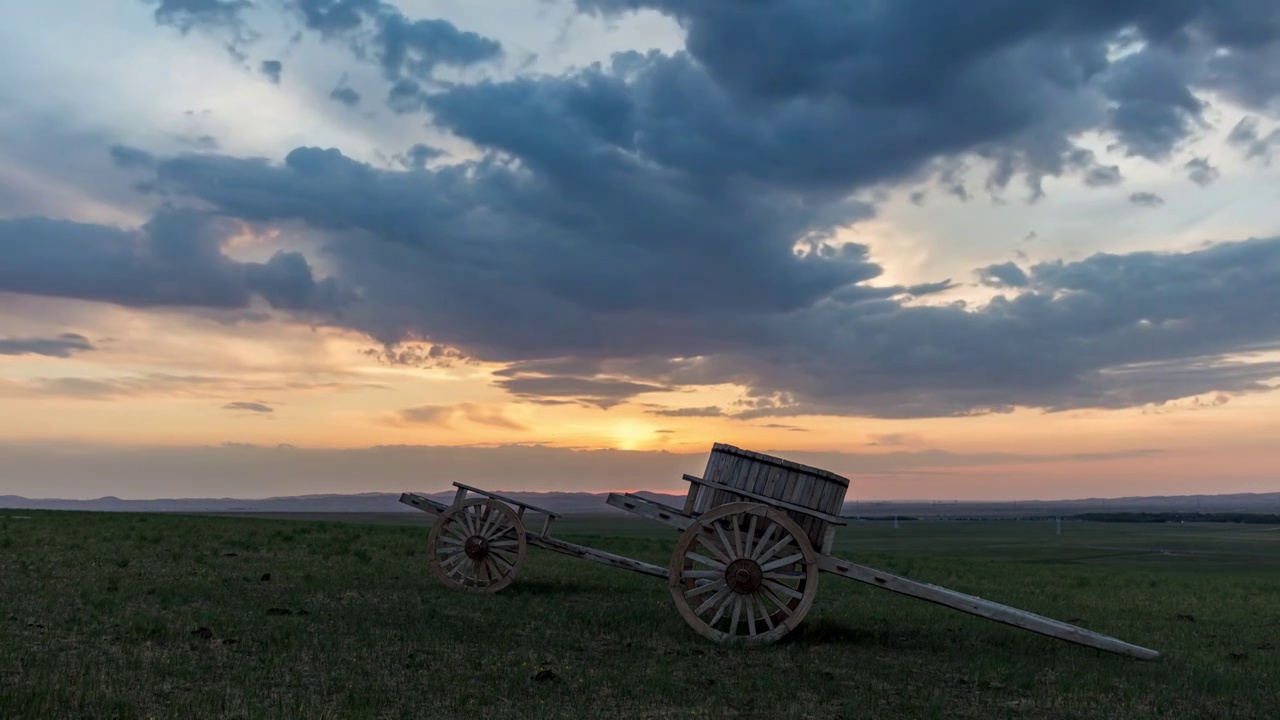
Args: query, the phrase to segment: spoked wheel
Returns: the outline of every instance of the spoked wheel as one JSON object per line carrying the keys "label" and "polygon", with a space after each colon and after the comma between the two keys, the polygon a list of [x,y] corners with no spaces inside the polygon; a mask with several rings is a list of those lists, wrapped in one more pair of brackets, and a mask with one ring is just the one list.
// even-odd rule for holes
{"label": "spoked wheel", "polygon": [[757,503],[731,503],[712,509],[685,530],[678,541],[669,570],[671,592],[682,617],[702,635],[716,642],[766,643],[776,641],[798,625],[810,609],[817,590],[818,570],[816,556],[808,539],[799,526],[782,512]]}
{"label": "spoked wheel", "polygon": [[524,526],[519,517],[506,504],[490,499],[472,499],[450,508],[436,519],[430,534],[428,547],[431,569],[450,588],[474,592],[498,592],[514,580],[523,562],[526,543]]}

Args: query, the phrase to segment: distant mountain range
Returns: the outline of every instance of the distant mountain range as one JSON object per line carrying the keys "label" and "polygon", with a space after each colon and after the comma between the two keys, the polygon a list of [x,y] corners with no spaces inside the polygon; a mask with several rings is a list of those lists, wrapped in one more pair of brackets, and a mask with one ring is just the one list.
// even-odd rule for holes
{"label": "distant mountain range", "polygon": [[[848,516],[884,516],[896,514],[915,516],[980,517],[1068,514],[1086,512],[1280,512],[1280,492],[1257,494],[1165,496],[1047,501],[987,502],[963,501],[848,501],[842,514]],[[399,493],[364,493],[347,495],[334,494],[248,499],[220,498],[126,499],[111,497],[82,500],[52,499],[30,499],[18,496],[0,496],[0,508],[100,511],[212,513],[390,513],[419,511],[398,502]],[[504,495],[563,514],[622,513],[605,503],[606,493],[565,492],[511,492]],[[675,507],[683,506],[684,495],[639,492],[641,496]],[[450,503],[455,492],[422,493],[441,502]]]}

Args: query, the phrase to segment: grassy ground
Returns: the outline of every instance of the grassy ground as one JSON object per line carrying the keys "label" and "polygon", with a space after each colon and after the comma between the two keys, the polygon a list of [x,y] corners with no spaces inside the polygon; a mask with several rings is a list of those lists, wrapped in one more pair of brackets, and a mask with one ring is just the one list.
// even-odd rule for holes
{"label": "grassy ground", "polygon": [[[825,575],[815,605],[799,631],[777,646],[745,650],[722,650],[695,634],[679,617],[663,582],[530,548],[523,575],[502,594],[479,597],[446,591],[426,570],[424,525],[290,520],[0,510],[0,718],[467,718],[923,717],[930,718],[1280,718],[1280,532],[1261,527],[1065,523],[1060,537],[1051,523],[861,523],[842,529],[836,553],[882,568],[1076,623],[1166,653],[1157,663],[1143,663],[1063,643]],[[639,519],[566,519],[557,536],[665,566],[677,533]]]}

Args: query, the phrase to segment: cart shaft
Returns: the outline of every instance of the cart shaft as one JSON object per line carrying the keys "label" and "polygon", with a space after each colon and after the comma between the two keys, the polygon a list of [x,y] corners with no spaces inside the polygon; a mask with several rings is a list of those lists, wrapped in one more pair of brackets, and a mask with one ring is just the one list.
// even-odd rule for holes
{"label": "cart shaft", "polygon": [[960,611],[1066,641],[1143,660],[1154,660],[1160,657],[1159,652],[1052,619],[944,588],[911,580],[865,566],[820,554],[818,561],[820,570],[902,594],[922,599]]}
{"label": "cart shaft", "polygon": [[562,554],[654,577],[668,578],[668,569],[658,566],[542,535],[530,533],[526,535],[527,542],[531,545]]}

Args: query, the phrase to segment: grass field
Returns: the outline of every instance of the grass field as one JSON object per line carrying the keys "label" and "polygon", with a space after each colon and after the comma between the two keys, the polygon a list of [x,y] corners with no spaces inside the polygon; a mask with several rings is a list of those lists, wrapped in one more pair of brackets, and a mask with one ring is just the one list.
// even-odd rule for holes
{"label": "grass field", "polygon": [[[664,582],[530,548],[521,578],[498,596],[473,596],[444,590],[425,567],[426,516],[359,517],[336,521],[0,510],[0,718],[516,718],[918,717],[933,718],[1280,718],[1280,533],[1265,526],[1066,524],[1058,537],[1051,522],[858,523],[842,529],[835,553],[873,566],[1038,612],[1164,652],[1160,662],[1145,663],[1063,643],[831,576],[822,576],[816,604],[799,630],[777,646],[722,650],[700,637],[679,617]],[[663,525],[613,517],[566,519],[556,534],[566,539],[665,566],[677,534]]]}

